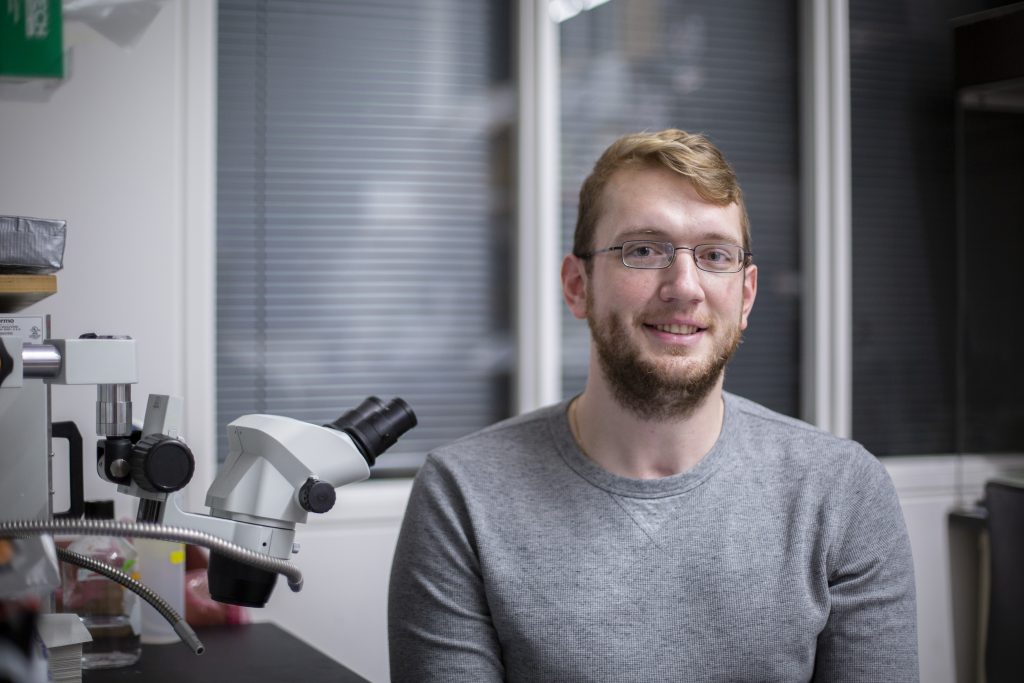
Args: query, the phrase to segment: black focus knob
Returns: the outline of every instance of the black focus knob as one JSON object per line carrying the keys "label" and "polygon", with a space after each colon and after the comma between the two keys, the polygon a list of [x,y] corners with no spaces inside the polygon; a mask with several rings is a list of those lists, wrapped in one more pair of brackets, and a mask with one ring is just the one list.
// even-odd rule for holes
{"label": "black focus knob", "polygon": [[193,454],[186,444],[179,440],[164,434],[156,433],[144,437],[136,443],[131,452],[131,478],[139,487],[152,492],[161,493],[177,491],[187,485],[194,473],[195,462]]}
{"label": "black focus knob", "polygon": [[332,508],[336,500],[335,488],[327,482],[319,480],[314,477],[309,477],[299,490],[299,502],[301,507],[309,512],[324,513]]}

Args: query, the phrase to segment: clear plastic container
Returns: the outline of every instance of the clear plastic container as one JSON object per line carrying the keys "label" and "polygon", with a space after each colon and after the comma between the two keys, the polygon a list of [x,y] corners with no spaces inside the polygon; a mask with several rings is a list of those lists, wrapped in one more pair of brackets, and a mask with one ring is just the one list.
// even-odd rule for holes
{"label": "clear plastic container", "polygon": [[[82,669],[97,669],[127,666],[137,662],[141,653],[141,620],[140,599],[136,594],[104,576],[68,563],[63,563],[63,582],[62,595],[63,611],[77,613],[93,637],[92,643],[83,643]],[[108,564],[138,579],[137,552],[128,539],[122,537],[84,536],[69,544],[68,550]],[[113,501],[88,501],[85,505],[85,518],[114,519]]]}
{"label": "clear plastic container", "polygon": [[[183,543],[140,538],[135,541],[142,583],[162,597],[167,604],[181,616],[185,617],[185,548]],[[176,643],[181,637],[174,631],[173,626],[148,603],[143,603],[142,608],[142,642],[148,644]]]}

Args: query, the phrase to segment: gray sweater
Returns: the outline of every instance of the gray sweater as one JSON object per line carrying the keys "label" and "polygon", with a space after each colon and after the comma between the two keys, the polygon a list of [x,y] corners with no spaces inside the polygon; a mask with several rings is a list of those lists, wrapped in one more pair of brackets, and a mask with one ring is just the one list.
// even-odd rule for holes
{"label": "gray sweater", "polygon": [[626,479],[603,470],[579,451],[568,427],[565,402],[503,422],[435,451],[421,470],[413,488],[392,567],[389,601],[390,660],[393,681],[864,681],[918,681],[915,597],[910,545],[895,490],[883,466],[857,443],[839,438],[726,393],[723,431],[712,451],[691,471],[655,480]]}

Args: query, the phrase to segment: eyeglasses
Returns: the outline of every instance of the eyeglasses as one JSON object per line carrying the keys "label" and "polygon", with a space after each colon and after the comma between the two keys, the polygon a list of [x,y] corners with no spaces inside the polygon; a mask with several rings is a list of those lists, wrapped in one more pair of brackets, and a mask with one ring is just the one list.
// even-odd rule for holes
{"label": "eyeglasses", "polygon": [[676,252],[681,250],[690,251],[698,269],[708,272],[719,273],[734,273],[740,271],[752,261],[753,254],[738,246],[729,244],[701,244],[694,247],[675,246],[669,242],[638,240],[630,240],[619,245],[593,251],[579,256],[579,258],[589,258],[597,254],[614,251],[621,251],[622,263],[629,268],[646,269],[665,269],[673,263]]}

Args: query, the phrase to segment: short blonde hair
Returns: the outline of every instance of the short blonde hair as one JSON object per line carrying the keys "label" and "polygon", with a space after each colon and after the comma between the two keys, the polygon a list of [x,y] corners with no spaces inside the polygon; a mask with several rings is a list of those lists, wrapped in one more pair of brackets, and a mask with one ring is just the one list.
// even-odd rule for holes
{"label": "short blonde hair", "polygon": [[740,207],[743,242],[742,247],[749,252],[751,248],[749,219],[741,190],[734,172],[718,148],[703,135],[673,129],[669,129],[654,133],[642,132],[621,137],[604,151],[580,189],[578,215],[573,244],[573,253],[581,258],[598,246],[592,243],[601,208],[601,197],[611,176],[620,169],[648,166],[662,166],[683,176],[691,182],[699,196],[706,201],[723,206],[735,203]]}

